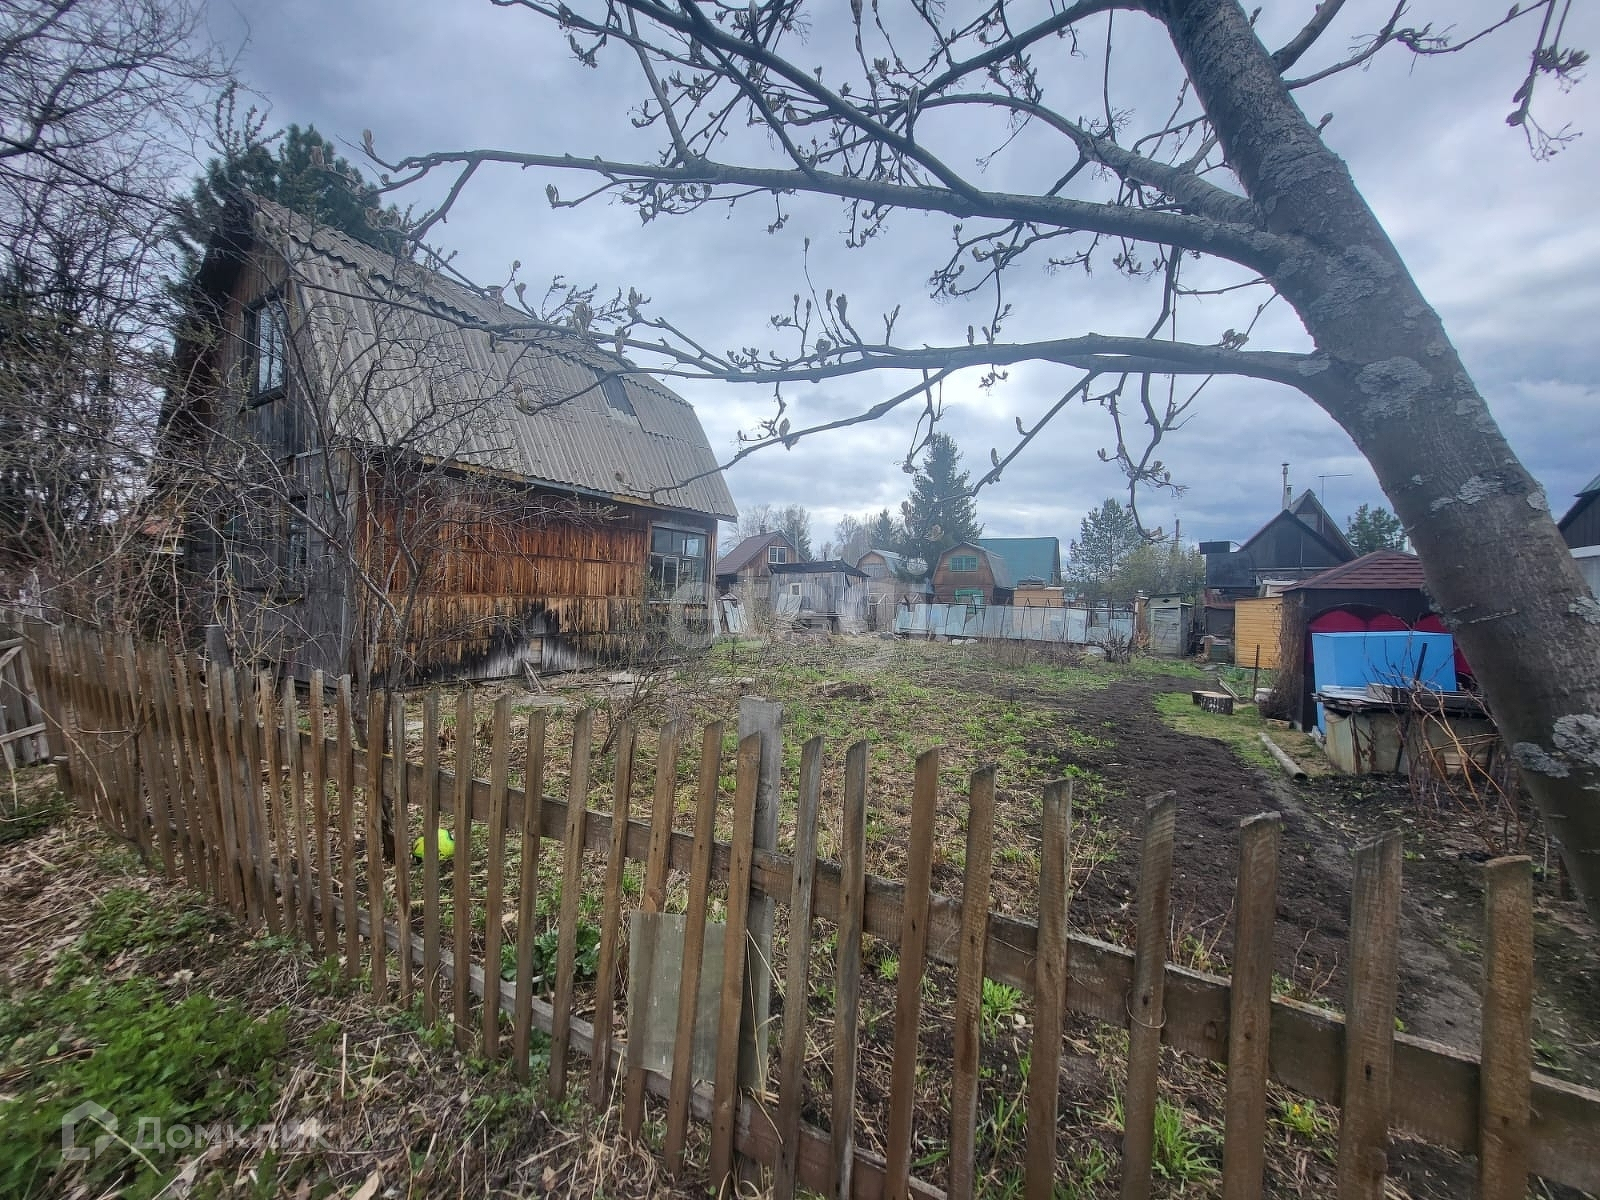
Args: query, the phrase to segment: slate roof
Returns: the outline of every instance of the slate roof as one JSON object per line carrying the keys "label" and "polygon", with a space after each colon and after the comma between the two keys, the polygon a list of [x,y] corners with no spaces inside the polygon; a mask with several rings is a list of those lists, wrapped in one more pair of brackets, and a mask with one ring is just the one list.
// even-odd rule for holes
{"label": "slate roof", "polygon": [[1304,590],[1408,590],[1425,588],[1425,581],[1420,561],[1416,556],[1396,550],[1379,550],[1334,567],[1285,588],[1285,592]]}
{"label": "slate roof", "polygon": [[809,574],[840,573],[850,577],[866,579],[867,575],[856,567],[842,560],[813,560],[801,562],[793,562],[771,565],[770,570],[772,574]]}
{"label": "slate roof", "polygon": [[977,540],[981,548],[1004,559],[1015,580],[1037,579],[1048,585],[1058,585],[1061,581],[1059,538],[1053,537],[1018,537],[998,538],[984,537]]}
{"label": "slate roof", "polygon": [[244,199],[255,238],[282,254],[298,292],[308,352],[325,387],[332,421],[357,439],[415,422],[420,434],[410,442],[424,453],[608,497],[734,519],[736,508],[692,406],[643,372],[620,376],[622,402],[608,402],[601,374],[634,369],[575,335],[524,329],[530,318],[495,298],[481,295],[431,270],[370,247],[258,196]]}
{"label": "slate roof", "polygon": [[715,568],[715,575],[736,574],[751,562],[770,545],[779,540],[793,553],[798,553],[787,534],[780,530],[773,530],[744,538],[719,559]]}

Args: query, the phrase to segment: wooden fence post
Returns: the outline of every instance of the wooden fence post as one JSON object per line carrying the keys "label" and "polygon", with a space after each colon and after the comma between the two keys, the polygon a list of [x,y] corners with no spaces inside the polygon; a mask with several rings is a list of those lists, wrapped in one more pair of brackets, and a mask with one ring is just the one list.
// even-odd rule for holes
{"label": "wooden fence post", "polygon": [[746,946],[754,840],[755,811],[765,739],[759,731],[741,739],[738,752],[737,779],[728,879],[727,907],[713,1100],[710,1157],[710,1183],[717,1195],[733,1185],[735,1122],[739,1096],[738,1065],[744,1013]]}
{"label": "wooden fence post", "polygon": [[[774,900],[762,895],[751,895],[748,918],[749,943],[746,967],[746,993],[743,1010],[750,1019],[742,1027],[738,1080],[741,1087],[763,1089],[767,1081],[773,937],[775,909]],[[783,705],[756,697],[742,697],[739,706],[738,735],[741,742],[752,733],[759,733],[763,742],[753,821],[754,850],[776,853],[780,799],[780,782],[783,755],[782,738]]]}
{"label": "wooden fence post", "polygon": [[1478,1174],[1481,1200],[1520,1200],[1527,1195],[1532,1045],[1533,929],[1530,858],[1518,856],[1495,859],[1485,866],[1485,950],[1481,1055]]}
{"label": "wooden fence post", "polygon": [[923,979],[926,965],[927,921],[931,888],[933,837],[938,805],[939,749],[935,746],[917,757],[900,937],[889,1116],[886,1141],[885,1194],[888,1200],[908,1200],[910,1168]]}
{"label": "wooden fence post", "polygon": [[365,855],[367,867],[366,905],[369,917],[369,943],[370,985],[373,996],[381,1002],[388,1000],[387,951],[385,932],[385,862],[383,810],[384,744],[387,696],[380,690],[372,688],[368,696],[366,783],[364,794],[365,822]]}
{"label": "wooden fence post", "polygon": [[589,1099],[595,1109],[603,1108],[610,1093],[610,1051],[614,1028],[618,947],[620,929],[623,873],[626,855],[636,734],[632,724],[624,721],[619,727],[615,751],[610,841],[603,890],[603,902],[598,956]]}
{"label": "wooden fence post", "polygon": [[1048,784],[1043,797],[1038,936],[1035,975],[1035,1017],[1030,1059],[1026,1152],[1025,1192],[1028,1200],[1053,1200],[1056,1159],[1059,1071],[1046,1065],[1059,1062],[1064,1027],[1069,947],[1067,924],[1069,900],[1069,865],[1073,780]]}
{"label": "wooden fence post", "polygon": [[574,720],[567,817],[565,856],[558,933],[558,953],[554,994],[554,1013],[549,1074],[549,1093],[554,1102],[559,1103],[565,1098],[576,951],[578,904],[581,887],[592,743],[593,711],[587,708],[580,711]]}
{"label": "wooden fence post", "polygon": [[473,854],[471,812],[475,728],[474,699],[470,688],[464,688],[457,696],[455,731],[455,767],[453,805],[455,850],[452,875],[453,939],[452,1007],[455,1025],[455,1041],[458,1049],[465,1050],[470,1046],[471,1036],[469,1017],[472,904],[470,867]]}
{"label": "wooden fence post", "polygon": [[802,747],[787,945],[787,965],[783,1003],[783,1024],[780,1063],[781,1077],[777,1118],[779,1153],[775,1166],[773,1194],[776,1200],[793,1200],[797,1180],[801,1108],[805,1078],[805,1029],[809,995],[808,981],[811,952],[812,906],[822,768],[823,738],[819,735],[808,740]]}
{"label": "wooden fence post", "polygon": [[721,721],[712,723],[703,730],[698,782],[693,850],[684,931],[678,1007],[664,1147],[668,1173],[676,1178],[682,1171],[693,1076],[693,1049],[707,912],[722,753],[724,726]]}
{"label": "wooden fence post", "polygon": [[310,733],[310,754],[313,828],[315,843],[314,864],[320,913],[320,950],[323,955],[336,955],[338,950],[338,928],[334,905],[332,870],[332,833],[327,788],[329,779],[326,746],[325,709],[325,675],[319,668],[312,673],[308,702]]}
{"label": "wooden fence post", "polygon": [[398,1003],[403,1008],[410,1008],[414,971],[410,886],[412,841],[410,831],[406,706],[403,697],[397,694],[392,698],[390,718],[392,756],[395,776],[393,805],[392,840],[394,859],[394,898],[398,939]]}
{"label": "wooden fence post", "polygon": [[1340,1200],[1382,1200],[1386,1175],[1397,979],[1401,873],[1401,834],[1393,831],[1357,846],[1352,890],[1351,957],[1345,1031],[1344,1082],[1337,1162],[1337,1183]]}
{"label": "wooden fence post", "polygon": [[439,691],[432,688],[423,699],[423,815],[422,819],[423,861],[423,932],[424,946],[422,981],[424,1022],[431,1028],[439,1020],[439,993],[441,969],[440,938],[440,861],[441,781],[439,773]]}
{"label": "wooden fence post", "polygon": [[499,1057],[499,1032],[502,956],[505,848],[510,738],[510,695],[502,695],[495,701],[491,729],[490,791],[487,830],[487,858],[483,977],[482,1037],[484,1057],[491,1062]]}
{"label": "wooden fence post", "polygon": [[[980,1069],[982,997],[992,866],[996,768],[991,765],[973,774],[970,785],[964,883],[961,904],[961,939],[958,957],[949,1141],[950,1159],[948,1195],[954,1200],[972,1197],[975,1181],[974,1157]],[[1043,1063],[1040,1068],[1056,1069],[1053,1064]]]}
{"label": "wooden fence post", "polygon": [[1270,1028],[1278,857],[1282,821],[1277,813],[1262,813],[1242,822],[1236,889],[1233,970],[1231,984],[1222,1188],[1224,1200],[1253,1200],[1261,1194],[1264,1166],[1266,1093]]}
{"label": "wooden fence post", "polygon": [[519,1080],[526,1081],[529,1076],[529,1059],[533,1013],[533,966],[536,936],[535,931],[539,864],[541,855],[547,722],[547,714],[540,709],[530,716],[527,741],[518,907],[516,993],[513,1038],[514,1069]]}
{"label": "wooden fence post", "polygon": [[836,953],[833,1090],[830,1122],[836,1195],[846,1200],[853,1195],[855,1148],[855,1111],[859,1049],[859,1011],[866,890],[865,863],[865,815],[869,744],[860,740],[849,748],[846,757],[840,852],[839,912]]}
{"label": "wooden fence post", "polygon": [[340,840],[341,907],[344,925],[346,976],[354,981],[360,974],[360,950],[357,912],[354,809],[355,805],[355,772],[354,713],[350,675],[343,675],[339,680],[336,702],[336,721]]}
{"label": "wooden fence post", "polygon": [[1145,1200],[1150,1191],[1154,1144],[1154,1124],[1164,1012],[1164,983],[1169,944],[1170,897],[1176,805],[1176,794],[1170,792],[1150,800],[1145,807],[1137,901],[1137,934],[1134,987],[1127,1006],[1130,1033],[1121,1196],[1126,1200]]}

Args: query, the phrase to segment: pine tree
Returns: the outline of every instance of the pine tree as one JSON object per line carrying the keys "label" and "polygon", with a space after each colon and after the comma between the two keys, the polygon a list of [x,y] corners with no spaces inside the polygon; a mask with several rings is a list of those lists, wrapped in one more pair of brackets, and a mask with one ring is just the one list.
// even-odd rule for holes
{"label": "pine tree", "polygon": [[1347,538],[1358,556],[1382,549],[1400,550],[1404,548],[1406,541],[1406,533],[1400,520],[1381,505],[1375,508],[1363,503],[1347,523]]}
{"label": "pine tree", "polygon": [[889,509],[883,508],[866,522],[866,540],[868,549],[891,550],[904,540],[901,532]]}
{"label": "pine tree", "polygon": [[913,478],[910,497],[901,506],[902,528],[899,549],[908,556],[922,559],[930,572],[942,551],[958,544],[976,541],[983,531],[977,519],[975,502],[970,492],[969,473],[959,469],[961,454],[952,437],[937,432],[928,439],[925,455]]}
{"label": "pine tree", "polygon": [[1113,498],[1107,498],[1100,506],[1090,511],[1080,523],[1080,538],[1070,543],[1070,563],[1068,573],[1072,584],[1090,599],[1101,599],[1110,587],[1124,559],[1140,546],[1142,539],[1132,513]]}
{"label": "pine tree", "polygon": [[799,561],[811,561],[814,556],[810,536],[810,515],[806,507],[796,504],[792,504],[785,507],[776,514],[776,528],[787,534],[796,547]]}
{"label": "pine tree", "polygon": [[405,252],[396,209],[383,207],[378,191],[313,128],[290,125],[276,141],[243,137],[224,157],[211,159],[187,196],[177,201],[174,233],[185,261],[186,277],[196,269],[230,199],[243,190],[253,193],[388,253]]}

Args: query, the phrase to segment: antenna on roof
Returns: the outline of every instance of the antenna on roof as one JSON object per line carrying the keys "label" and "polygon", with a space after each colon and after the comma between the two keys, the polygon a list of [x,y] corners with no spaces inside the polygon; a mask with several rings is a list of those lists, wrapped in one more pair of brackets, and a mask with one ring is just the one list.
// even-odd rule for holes
{"label": "antenna on roof", "polygon": [[1290,508],[1292,501],[1289,474],[1289,463],[1285,461],[1282,465],[1282,509]]}

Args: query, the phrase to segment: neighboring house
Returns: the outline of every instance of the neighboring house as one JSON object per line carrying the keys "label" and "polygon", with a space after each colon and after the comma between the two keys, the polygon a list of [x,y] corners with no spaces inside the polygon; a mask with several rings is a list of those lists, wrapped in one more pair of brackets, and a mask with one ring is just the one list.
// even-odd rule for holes
{"label": "neighboring house", "polygon": [[[252,657],[282,663],[296,676],[356,671],[387,620],[397,626],[370,666],[375,671],[401,653],[405,677],[484,677],[616,657],[652,622],[651,602],[673,597],[708,606],[717,521],[734,519],[735,507],[692,406],[659,383],[573,335],[526,332],[527,314],[259,198],[243,197],[229,204],[192,289],[191,318],[179,338],[162,432],[165,461],[211,477],[210,489],[187,492],[184,562],[209,602],[195,623],[230,621]],[[175,491],[201,488],[170,466],[163,482]]]}
{"label": "neighboring house", "polygon": [[868,597],[866,587],[869,579],[864,572],[839,559],[771,564],[770,571],[773,610],[776,614],[824,624],[833,632],[860,631],[865,625]]}
{"label": "neighboring house", "polygon": [[771,601],[770,575],[773,567],[800,561],[800,556],[792,539],[780,529],[745,537],[716,563],[715,580],[718,593],[737,591],[746,603]]}
{"label": "neighboring house", "polygon": [[1557,526],[1578,562],[1581,573],[1595,595],[1600,597],[1600,474],[1578,493],[1576,502],[1560,520]]}
{"label": "neighboring house", "polygon": [[927,602],[931,594],[931,583],[926,579],[927,567],[921,558],[909,558],[885,549],[870,549],[857,559],[855,566],[867,576],[867,620],[869,629],[884,630],[892,628],[898,609]]}
{"label": "neighboring house", "polygon": [[[1290,715],[1308,730],[1316,721],[1310,635],[1320,632],[1447,632],[1427,592],[1419,558],[1397,550],[1378,550],[1288,586],[1282,593],[1280,672],[1299,673],[1298,704]],[[1472,674],[1458,648],[1455,665],[1458,677]]]}
{"label": "neighboring house", "polygon": [[932,576],[932,601],[936,603],[978,605],[1009,605],[1013,600],[1015,580],[1005,559],[975,543],[962,543],[945,550],[936,561]]}
{"label": "neighboring house", "polygon": [[1018,587],[1031,583],[1046,588],[1060,587],[1062,583],[1061,557],[1059,539],[1055,537],[983,537],[978,539],[978,545],[992,555],[997,555],[1005,561],[1012,577]]}
{"label": "neighboring house", "polygon": [[1346,538],[1309,488],[1276,514],[1234,551],[1228,542],[1205,542],[1200,546],[1206,560],[1206,634],[1231,640],[1234,633],[1234,602],[1280,591],[1282,587],[1356,558],[1355,552]]}

